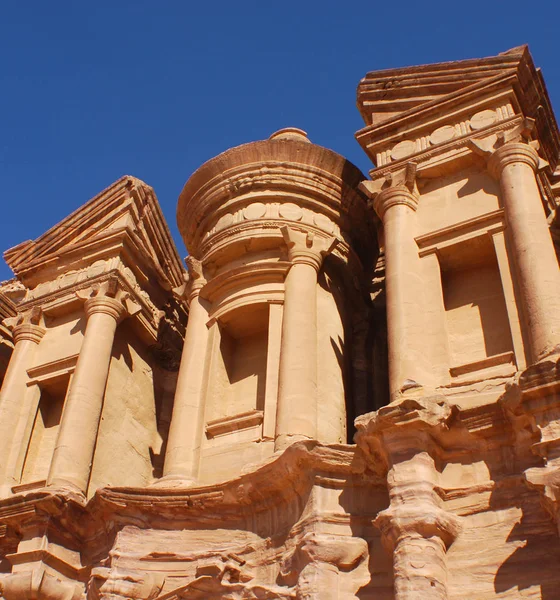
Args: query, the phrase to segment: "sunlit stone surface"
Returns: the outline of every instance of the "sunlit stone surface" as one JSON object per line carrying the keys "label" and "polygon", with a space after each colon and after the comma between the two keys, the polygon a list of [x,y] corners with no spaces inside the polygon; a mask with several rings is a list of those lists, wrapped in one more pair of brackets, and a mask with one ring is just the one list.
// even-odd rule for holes
{"label": "sunlit stone surface", "polygon": [[0,285],[0,595],[3,600],[140,600],[219,599],[382,600],[528,598],[552,600],[560,588],[560,274],[557,253],[560,231],[556,208],[560,201],[559,134],[541,75],[526,48],[520,47],[495,57],[369,73],[358,85],[358,105],[366,126],[355,135],[373,164],[368,178],[337,153],[314,144],[300,128],[285,128],[266,139],[234,148],[203,164],[188,180],[178,200],[177,222],[190,256],[179,258],[153,189],[133,176],[120,179],[39,238],[8,250],[3,256],[16,277]]}

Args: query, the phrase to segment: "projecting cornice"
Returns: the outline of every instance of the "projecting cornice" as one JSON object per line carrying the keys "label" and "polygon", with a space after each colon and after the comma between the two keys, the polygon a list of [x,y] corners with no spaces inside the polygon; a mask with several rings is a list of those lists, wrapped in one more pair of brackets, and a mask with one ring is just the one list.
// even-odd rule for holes
{"label": "projecting cornice", "polygon": [[[124,176],[34,241],[27,241],[5,252],[4,258],[17,276],[27,287],[34,287],[46,277],[52,279],[70,268],[82,268],[89,255],[96,261],[103,257],[110,240],[125,232],[134,250],[135,260],[131,267],[140,266],[146,277],[158,282],[163,289],[170,290],[183,284],[184,270],[153,189],[132,176]],[[100,250],[100,256],[95,256],[96,247]]]}
{"label": "projecting cornice", "polygon": [[356,248],[364,248],[363,254],[367,257],[371,255],[371,244],[376,236],[367,218],[366,199],[357,186],[365,177],[355,166],[333,151],[311,143],[302,131],[291,128],[273,135],[270,139],[246,144],[229,150],[205,163],[188,180],[179,198],[177,217],[179,227],[189,253],[202,259],[212,253],[219,244],[227,243],[232,234],[245,236],[248,243],[255,235],[255,230],[281,239],[280,228],[287,221],[296,222],[319,235],[340,235],[340,231],[349,231]]}
{"label": "projecting cornice", "polygon": [[535,120],[534,139],[539,141],[542,156],[549,162],[551,174],[557,165],[560,148],[560,136],[541,71],[534,66],[528,47],[523,46],[494,57],[388,70],[368,73],[358,86],[358,107],[366,124],[355,136],[377,168],[389,168],[395,163],[412,160],[420,163],[424,160],[432,160],[442,147],[454,145],[461,149],[465,140],[473,136],[478,137],[485,132],[514,126],[516,122],[528,117]]}

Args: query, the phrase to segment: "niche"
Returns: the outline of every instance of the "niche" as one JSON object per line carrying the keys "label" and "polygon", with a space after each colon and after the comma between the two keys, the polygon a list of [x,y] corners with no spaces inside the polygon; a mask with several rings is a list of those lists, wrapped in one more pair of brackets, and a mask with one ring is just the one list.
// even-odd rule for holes
{"label": "niche", "polygon": [[207,424],[207,433],[210,437],[253,426],[262,423],[266,396],[267,362],[269,339],[269,304],[262,303],[243,307],[233,311],[221,318],[214,326],[213,345],[209,377]]}
{"label": "niche", "polygon": [[59,431],[64,403],[68,389],[69,375],[51,379],[40,384],[40,396],[24,465],[21,482],[26,484],[36,482],[40,483],[47,479]]}
{"label": "niche", "polygon": [[461,376],[473,371],[513,362],[513,344],[499,268],[491,235],[481,235],[451,246],[439,255],[442,275],[442,282],[451,365],[450,372],[451,376]]}

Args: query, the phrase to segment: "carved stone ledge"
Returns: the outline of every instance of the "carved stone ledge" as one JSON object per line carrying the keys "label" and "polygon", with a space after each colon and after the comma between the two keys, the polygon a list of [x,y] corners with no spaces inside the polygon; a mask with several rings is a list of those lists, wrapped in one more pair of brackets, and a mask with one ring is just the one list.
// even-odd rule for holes
{"label": "carved stone ledge", "polygon": [[208,437],[214,437],[226,434],[232,432],[251,428],[262,424],[264,416],[264,412],[261,410],[253,410],[247,412],[210,421],[206,425],[206,432]]}

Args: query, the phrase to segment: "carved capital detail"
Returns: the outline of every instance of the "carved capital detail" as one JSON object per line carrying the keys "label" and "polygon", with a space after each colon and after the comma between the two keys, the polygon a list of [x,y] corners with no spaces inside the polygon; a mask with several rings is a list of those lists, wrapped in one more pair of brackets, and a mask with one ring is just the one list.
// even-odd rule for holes
{"label": "carved capital detail", "polygon": [[490,174],[498,180],[504,168],[511,164],[520,163],[528,165],[536,172],[545,167],[548,163],[538,155],[539,143],[530,139],[535,123],[533,119],[526,118],[516,126],[506,130],[495,133],[483,138],[467,140],[467,144],[472,151],[486,160]]}
{"label": "carved capital detail", "polygon": [[488,167],[490,174],[498,180],[504,168],[511,164],[522,163],[530,166],[536,173],[540,168],[541,160],[536,150],[531,145],[521,142],[510,142],[498,148],[490,157],[488,163]]}
{"label": "carved capital detail", "polygon": [[416,188],[417,165],[413,162],[408,162],[405,167],[397,171],[386,173],[384,178],[371,181],[365,181],[361,183],[360,187],[368,196],[375,211],[382,220],[388,209],[394,206],[400,205],[404,205],[416,211],[418,205],[419,199]]}
{"label": "carved capital detail", "polygon": [[444,396],[426,396],[418,398],[402,398],[389,404],[375,412],[366,414],[357,418],[355,422],[357,433],[355,438],[357,443],[367,455],[373,458],[378,464],[381,452],[386,456],[392,452],[406,448],[424,447],[433,445],[441,433],[447,429],[447,424],[451,416],[451,409]]}
{"label": "carved capital detail", "polygon": [[418,197],[403,186],[397,186],[385,190],[378,194],[373,202],[373,206],[375,211],[382,220],[387,211],[393,206],[402,205],[406,206],[415,211],[416,211],[418,204]]}
{"label": "carved capital detail", "polygon": [[12,329],[13,340],[15,345],[22,340],[27,340],[38,344],[41,340],[46,332],[45,328],[41,326],[43,319],[43,313],[39,307],[35,307],[29,311],[19,315],[5,319],[3,322],[6,326]]}
{"label": "carved capital detail", "polygon": [[76,296],[85,301],[84,307],[86,315],[88,319],[94,314],[106,314],[114,318],[118,323],[126,317],[134,315],[141,311],[141,306],[132,300],[129,293],[125,292],[121,287],[117,278],[112,278],[91,289],[77,292]]}
{"label": "carved capital detail", "polygon": [[324,257],[331,253],[336,247],[338,243],[337,239],[333,237],[327,238],[319,236],[312,232],[292,228],[287,226],[282,226],[281,231],[288,248],[288,256],[292,265],[299,264],[306,264],[313,267],[317,272],[320,270]]}
{"label": "carved capital detail", "polygon": [[20,341],[25,340],[31,341],[37,344],[41,341],[45,334],[46,330],[40,326],[26,323],[15,326],[12,333],[13,336],[14,344],[16,344]]}
{"label": "carved capital detail", "polygon": [[118,323],[125,317],[126,309],[122,302],[114,298],[106,296],[95,296],[85,301],[85,312],[88,319],[95,314],[106,314],[114,318]]}
{"label": "carved capital detail", "polygon": [[173,291],[177,298],[181,298],[186,299],[188,305],[190,305],[193,299],[199,295],[201,291],[208,282],[204,274],[204,270],[203,263],[199,260],[190,255],[185,258],[185,263],[187,267],[187,271],[185,274],[185,282],[179,287],[174,289]]}
{"label": "carved capital detail", "polygon": [[462,528],[458,518],[433,503],[421,500],[408,504],[404,503],[393,505],[378,514],[373,524],[380,529],[385,544],[391,552],[401,540],[416,536],[427,538],[437,537],[441,539],[446,549],[453,543]]}

